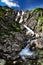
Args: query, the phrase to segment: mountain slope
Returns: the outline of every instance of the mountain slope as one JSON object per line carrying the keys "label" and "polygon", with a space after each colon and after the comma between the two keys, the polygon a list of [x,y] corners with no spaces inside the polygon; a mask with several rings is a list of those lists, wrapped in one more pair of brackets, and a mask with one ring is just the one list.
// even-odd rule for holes
{"label": "mountain slope", "polygon": [[[43,56],[43,51],[42,53],[43,49],[42,51],[41,50],[43,46],[43,38],[40,38],[36,39],[35,34],[34,36],[30,35],[26,35],[26,31],[27,31],[24,27],[23,25],[25,25],[31,29],[32,30],[34,31],[32,32],[38,33],[42,33],[43,19],[43,9],[39,8],[38,8],[34,10],[29,11],[31,10],[25,10],[27,11],[22,10],[22,11],[9,8],[5,6],[6,7],[1,7],[0,5],[0,58],[5,59],[6,60],[8,64],[6,65],[10,65],[10,63],[13,63],[11,62],[17,58],[17,59],[20,57],[18,55],[20,51],[21,53],[22,49],[25,49],[23,48],[27,45],[28,48],[27,49],[30,47],[30,48],[31,52],[32,50],[35,48],[32,46],[34,46],[34,44],[35,42],[36,47],[38,47],[38,49],[35,49],[38,51],[34,53],[37,55],[38,53],[39,55],[39,49],[40,49],[41,52],[40,52],[42,55],[39,56],[42,57]],[[37,40],[35,41],[33,42],[33,44],[31,42],[28,41],[32,41],[31,40],[33,41],[33,40]],[[32,59],[36,57],[34,57],[35,55],[34,55],[32,58]],[[29,42],[30,44],[30,46],[29,46]],[[20,58],[19,60],[21,62]],[[15,61],[19,62],[18,61],[18,60]],[[32,49],[32,47],[34,48]]]}
{"label": "mountain slope", "polygon": [[[35,9],[34,11],[28,11],[28,10],[27,11],[18,11],[18,10],[14,10],[7,7],[0,7],[0,24],[3,27],[4,26],[4,28],[6,28],[8,30],[8,29],[11,29],[10,27],[12,26],[12,28],[18,29],[17,30],[20,30],[20,28],[22,28],[22,25],[19,25],[19,23],[21,23],[22,22],[22,24],[25,24],[34,30],[34,31],[37,31],[36,26],[38,28],[37,25],[38,25],[39,19],[40,18],[40,23],[41,23],[41,25],[39,25],[41,27],[41,25],[43,25],[43,21],[42,20],[43,20],[43,9],[40,8]],[[41,32],[41,30],[39,29],[38,32]],[[18,24],[16,27],[16,23]],[[36,11],[38,11],[36,12]],[[5,12],[3,13],[3,12]],[[42,17],[42,19],[41,18]],[[2,25],[1,24],[2,23]],[[18,28],[17,27],[18,26]],[[21,26],[19,27],[19,26]],[[43,29],[41,28],[41,29]],[[14,30],[12,29],[12,30]],[[40,12],[41,11],[41,12]],[[42,21],[42,22],[41,21]],[[5,23],[4,23],[5,22]],[[9,25],[8,24],[9,24]],[[18,26],[19,25],[19,26]]]}

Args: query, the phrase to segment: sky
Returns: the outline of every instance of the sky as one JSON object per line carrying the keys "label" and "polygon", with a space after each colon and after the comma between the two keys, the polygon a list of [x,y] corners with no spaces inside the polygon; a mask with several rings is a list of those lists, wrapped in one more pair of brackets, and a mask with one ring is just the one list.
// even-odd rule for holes
{"label": "sky", "polygon": [[7,5],[9,7],[14,8],[20,10],[31,10],[37,8],[43,8],[43,0],[0,0],[0,6],[6,6]]}

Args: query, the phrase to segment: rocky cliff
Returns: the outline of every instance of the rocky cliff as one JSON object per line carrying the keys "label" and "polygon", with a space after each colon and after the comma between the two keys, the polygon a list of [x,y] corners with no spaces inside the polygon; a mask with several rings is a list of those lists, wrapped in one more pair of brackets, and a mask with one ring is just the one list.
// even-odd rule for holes
{"label": "rocky cliff", "polygon": [[[36,8],[35,10],[31,10],[30,12],[28,9],[27,11],[18,11],[18,10],[11,9],[5,6],[5,7],[0,7],[0,25],[2,28],[5,28],[6,30],[14,30],[12,28],[16,29],[16,31],[21,29],[20,28],[23,28],[22,25],[20,25],[20,24],[26,24],[28,27],[30,27],[32,30],[34,30],[35,32],[41,32],[42,31],[42,26],[43,26],[43,9],[42,8]],[[19,25],[18,27],[16,25]],[[10,28],[12,26],[12,28]],[[19,24],[19,23],[21,23]],[[20,28],[19,27],[20,26]],[[16,24],[17,23],[17,24]],[[2,24],[2,25],[1,24]],[[22,30],[23,30],[23,29]]]}
{"label": "rocky cliff", "polygon": [[[35,32],[34,32],[39,34],[41,33],[42,34],[42,26],[43,26],[43,8],[36,8],[36,9],[30,11],[30,10],[26,10],[26,11],[20,11],[20,10],[11,9],[6,6],[5,7],[2,7],[0,6],[0,58],[7,59],[7,60],[15,60],[16,56],[18,57],[18,55],[17,54],[21,51],[22,48],[24,48],[27,44],[28,39],[32,39],[33,37],[28,35],[26,35],[26,31],[28,31],[25,29],[23,25],[25,25],[28,26],[29,28]],[[36,46],[40,48],[41,47],[42,48],[43,45],[43,38],[40,38],[35,42]],[[38,43],[40,43],[41,44],[41,46],[40,45],[38,46]],[[32,46],[31,43],[30,46]],[[40,36],[42,36],[41,34]],[[39,41],[37,42],[37,41]],[[40,42],[41,42],[41,43]],[[32,43],[33,44],[33,43]],[[40,47],[39,46],[40,46]]]}

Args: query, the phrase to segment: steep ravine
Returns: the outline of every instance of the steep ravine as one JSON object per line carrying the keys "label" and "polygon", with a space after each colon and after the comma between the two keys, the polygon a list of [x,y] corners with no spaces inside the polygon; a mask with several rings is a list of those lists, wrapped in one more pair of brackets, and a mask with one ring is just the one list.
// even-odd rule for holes
{"label": "steep ravine", "polygon": [[[18,65],[20,63],[22,65],[22,63],[24,64],[26,63],[23,63],[25,61],[23,60],[28,61],[28,58],[30,60],[34,60],[35,58],[35,61],[37,56],[38,59],[42,57],[42,59],[43,61],[43,38],[42,33],[43,19],[43,8],[36,8],[35,10],[31,10],[30,12],[30,10],[24,11],[22,9],[22,11],[9,8],[5,6],[6,7],[1,7],[0,5],[0,61],[1,63],[3,61],[2,65],[4,65],[6,62],[6,65],[10,65],[9,64],[13,65]],[[28,29],[30,28],[32,32],[28,33],[30,32],[27,32],[26,25]],[[31,63],[33,62],[33,64],[37,62],[31,61],[28,62]],[[37,61],[40,63],[42,62],[40,59],[41,62]],[[33,55],[32,57],[31,55],[32,53]],[[40,53],[38,52],[41,51]],[[37,37],[38,35],[38,39]],[[29,54],[30,51],[30,55]],[[17,61],[17,64],[16,63]],[[42,65],[43,63],[41,64]]]}

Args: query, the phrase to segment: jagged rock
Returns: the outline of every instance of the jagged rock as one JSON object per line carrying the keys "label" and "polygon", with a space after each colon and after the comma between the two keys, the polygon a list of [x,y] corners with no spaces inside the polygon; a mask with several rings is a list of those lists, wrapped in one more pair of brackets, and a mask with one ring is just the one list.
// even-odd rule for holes
{"label": "jagged rock", "polygon": [[[42,26],[43,26],[43,17],[42,17],[43,16],[43,9],[41,9],[42,13],[39,10],[35,10],[35,11],[29,11],[27,10],[27,11],[18,11],[18,10],[13,10],[14,9],[8,8],[8,7],[0,7],[0,58],[2,58],[8,61],[11,61],[12,62],[14,60],[20,57],[18,56],[22,49],[24,49],[24,48],[26,45],[28,46],[27,44],[30,44],[30,47],[32,47],[32,50],[31,51],[33,50],[34,51],[34,47],[31,46],[34,46],[34,44],[35,44],[35,47],[37,47],[37,48],[43,48],[43,38],[38,39],[36,41],[30,42],[33,39],[33,36],[30,35],[27,35],[25,34],[27,30],[24,28],[24,25],[25,25],[31,29],[36,33],[37,32],[37,33],[42,33]],[[10,62],[7,62],[10,63]],[[3,12],[5,12],[3,13]],[[35,43],[33,44],[33,43]],[[40,21],[39,21],[40,20]],[[41,35],[40,35],[41,36]],[[35,37],[35,36],[34,36]],[[28,40],[29,40],[29,41]],[[27,42],[28,41],[28,42]],[[29,43],[28,42],[29,42]],[[9,65],[10,65],[10,64]]]}

